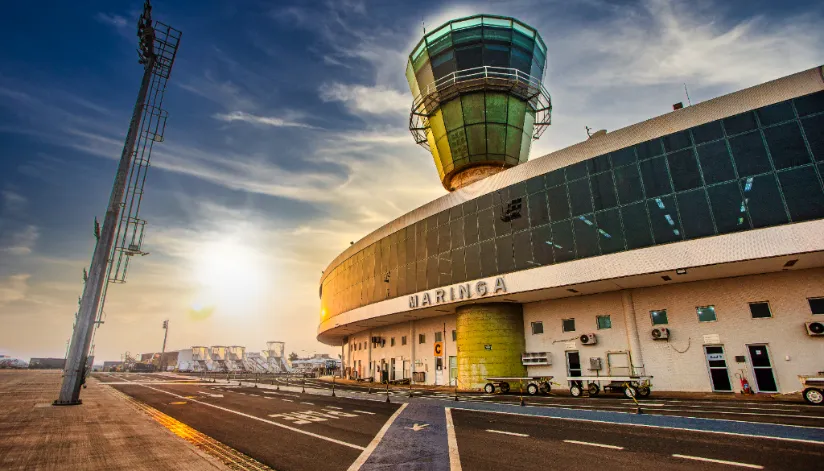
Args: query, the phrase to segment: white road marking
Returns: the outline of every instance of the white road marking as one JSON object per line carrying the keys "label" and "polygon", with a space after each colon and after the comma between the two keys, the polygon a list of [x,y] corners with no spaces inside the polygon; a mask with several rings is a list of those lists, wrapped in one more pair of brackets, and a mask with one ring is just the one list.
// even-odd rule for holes
{"label": "white road marking", "polygon": [[445,409],[447,433],[450,464],[450,471],[462,471],[454,424],[452,419],[451,408],[447,407]]}
{"label": "white road marking", "polygon": [[366,411],[358,410],[354,410],[354,412],[356,412],[364,414],[372,415],[376,415],[376,413]]}
{"label": "white road marking", "polygon": [[287,399],[281,399],[282,401],[289,402],[294,402],[293,400]]}
{"label": "white road marking", "polygon": [[674,454],[671,456],[678,458],[700,461],[707,462],[736,466],[754,469],[763,469],[763,466],[759,465],[750,464],[731,461],[714,459],[694,456],[686,455]]}
{"label": "white road marking", "polygon": [[326,408],[331,409],[342,410],[342,408],[340,407],[331,406],[327,406]]}
{"label": "white road marking", "polygon": [[[406,407],[407,407],[408,403],[403,403],[388,420],[366,448],[352,464],[348,469],[348,471],[358,471],[368,459],[393,423]],[[456,471],[461,470],[458,467]]]}
{"label": "white road marking", "polygon": [[527,434],[518,433],[514,432],[503,431],[488,429],[486,431],[491,433],[495,433],[509,435],[523,437],[529,437],[529,435]]}
{"label": "white road marking", "polygon": [[[562,420],[583,422],[609,424],[621,426],[655,428],[686,431],[701,433],[706,433],[745,437],[746,439],[759,438],[765,439],[822,445],[824,441],[760,435],[755,435],[721,431],[703,430],[681,427],[631,423],[621,423],[603,420],[563,417],[543,416],[513,412],[466,409],[458,407],[452,408],[472,412],[478,412],[536,418],[542,418],[552,420]],[[703,420],[718,420],[731,421],[724,419],[700,418]],[[754,423],[763,425],[763,422],[744,422],[747,423]],[[782,425],[778,425],[785,427],[797,427],[799,426]],[[696,417],[686,417],[689,418],[698,418]]]}
{"label": "white road marking", "polygon": [[417,432],[424,429],[430,425],[428,424],[424,424],[414,423],[412,427],[406,427],[406,429],[409,429],[415,431],[413,432]]}
{"label": "white road marking", "polygon": [[623,450],[625,447],[604,444],[591,442],[587,442],[574,440],[563,440],[564,442],[569,443],[581,445],[593,446],[598,447],[619,450]]}
{"label": "white road marking", "polygon": [[[329,437],[306,431],[283,424],[258,417],[216,405],[192,399],[189,402],[194,402],[202,405],[238,415],[279,427],[284,429],[341,445],[360,450],[365,450],[361,446],[349,443]],[[184,397],[174,393],[144,385],[143,387],[159,392],[183,399]]]}
{"label": "white road marking", "polygon": [[308,402],[301,402],[301,404],[312,405],[314,405],[314,403]]}

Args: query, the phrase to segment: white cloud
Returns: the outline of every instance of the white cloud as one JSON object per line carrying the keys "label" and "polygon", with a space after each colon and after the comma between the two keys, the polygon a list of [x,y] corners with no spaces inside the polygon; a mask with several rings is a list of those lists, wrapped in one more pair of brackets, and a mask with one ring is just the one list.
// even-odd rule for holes
{"label": "white cloud", "polygon": [[301,122],[292,121],[277,117],[259,116],[240,111],[234,111],[234,112],[222,114],[217,114],[213,115],[213,118],[223,121],[229,122],[238,121],[261,125],[276,127],[296,127],[312,129],[316,129],[315,127]]}
{"label": "white cloud", "polygon": [[0,278],[0,306],[25,299],[28,288],[28,281],[31,276],[30,274],[18,274],[5,277],[6,278]]}
{"label": "white cloud", "polygon": [[115,27],[120,28],[127,26],[127,20],[123,17],[119,15],[100,12],[95,15],[96,20],[102,23],[111,25]]}
{"label": "white cloud", "polygon": [[25,197],[14,191],[10,190],[3,190],[0,194],[2,197],[3,203],[3,207],[4,211],[11,212],[17,212],[23,209],[26,205],[28,201]]}
{"label": "white cloud", "polygon": [[411,105],[411,96],[407,93],[401,93],[396,90],[382,86],[347,85],[339,83],[323,84],[320,90],[320,98],[327,102],[342,102],[352,113],[383,114],[399,114],[407,112]]}

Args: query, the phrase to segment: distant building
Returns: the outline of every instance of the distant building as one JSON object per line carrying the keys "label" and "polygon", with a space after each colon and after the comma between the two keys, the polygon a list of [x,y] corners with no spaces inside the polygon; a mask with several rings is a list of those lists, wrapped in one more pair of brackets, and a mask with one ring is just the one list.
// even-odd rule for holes
{"label": "distant building", "polygon": [[31,358],[29,365],[29,369],[63,369],[65,366],[65,358]]}

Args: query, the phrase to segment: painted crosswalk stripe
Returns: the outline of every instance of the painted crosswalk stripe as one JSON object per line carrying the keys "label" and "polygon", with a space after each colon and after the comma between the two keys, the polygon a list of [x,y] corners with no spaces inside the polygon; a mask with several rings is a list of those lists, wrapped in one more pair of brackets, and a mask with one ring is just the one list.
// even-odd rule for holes
{"label": "painted crosswalk stripe", "polygon": [[529,437],[529,435],[520,433],[504,431],[488,429],[486,431],[491,433],[495,433],[522,437]]}
{"label": "painted crosswalk stripe", "polygon": [[743,467],[754,469],[763,469],[763,466],[759,465],[750,464],[731,461],[707,458],[687,455],[674,454],[671,456],[678,458],[700,461],[707,462]]}
{"label": "painted crosswalk stripe", "polygon": [[354,412],[365,414],[372,415],[376,415],[375,413],[366,411],[358,410],[354,410]]}
{"label": "painted crosswalk stripe", "polygon": [[314,403],[308,402],[301,402],[301,404],[310,405],[314,405]]}
{"label": "painted crosswalk stripe", "polygon": [[282,401],[289,402],[293,402],[292,400],[288,399],[281,399]]}
{"label": "painted crosswalk stripe", "polygon": [[342,410],[342,408],[333,406],[326,406],[326,408],[331,409]]}
{"label": "painted crosswalk stripe", "polygon": [[619,450],[623,450],[625,447],[603,444],[591,442],[587,442],[574,440],[563,440],[564,442],[574,444],[592,446],[605,448]]}

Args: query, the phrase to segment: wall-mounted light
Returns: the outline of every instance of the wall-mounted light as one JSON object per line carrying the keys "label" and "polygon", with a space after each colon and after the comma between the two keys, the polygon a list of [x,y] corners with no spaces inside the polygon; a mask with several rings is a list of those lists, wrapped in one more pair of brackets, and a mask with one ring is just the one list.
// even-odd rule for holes
{"label": "wall-mounted light", "polygon": [[676,269],[676,274],[679,275],[683,275],[687,274],[687,269],[683,268],[678,268],[680,269]]}

